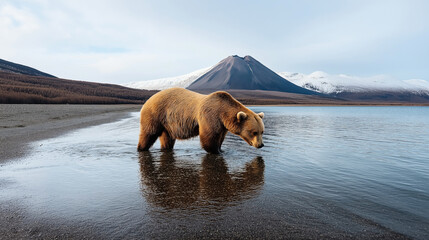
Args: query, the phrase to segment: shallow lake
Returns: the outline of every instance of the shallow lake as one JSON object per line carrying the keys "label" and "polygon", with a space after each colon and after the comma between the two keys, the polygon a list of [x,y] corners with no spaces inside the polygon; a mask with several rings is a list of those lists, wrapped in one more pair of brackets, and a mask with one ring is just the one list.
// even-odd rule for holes
{"label": "shallow lake", "polygon": [[32,143],[31,153],[24,158],[0,166],[0,181],[9,183],[1,187],[0,201],[13,201],[23,206],[32,218],[81,229],[89,228],[100,237],[119,238],[198,238],[202,237],[257,238],[404,238],[429,239],[429,107],[251,107],[256,112],[265,111],[265,148],[255,149],[236,136],[229,133],[222,147],[225,152],[220,155],[208,155],[200,148],[198,138],[177,142],[173,152],[161,152],[158,141],[149,152],[139,154],[136,150],[139,127],[139,113],[130,113],[130,117],[116,122],[77,130],[61,136]]}

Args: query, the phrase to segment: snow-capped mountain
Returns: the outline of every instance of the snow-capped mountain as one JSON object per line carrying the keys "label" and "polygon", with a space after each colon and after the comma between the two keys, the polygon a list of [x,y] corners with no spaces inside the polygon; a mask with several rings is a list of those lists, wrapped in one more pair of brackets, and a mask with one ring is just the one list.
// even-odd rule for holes
{"label": "snow-capped mountain", "polygon": [[187,89],[195,91],[239,90],[257,90],[283,92],[300,94],[315,95],[321,95],[317,92],[309,90],[296,85],[283,78],[261,63],[254,58],[248,55],[243,57],[237,55],[233,55],[224,59],[217,64],[209,71],[194,81]]}
{"label": "snow-capped mountain", "polygon": [[363,77],[349,76],[344,74],[334,75],[319,71],[317,71],[307,75],[300,73],[283,72],[277,73],[282,77],[299,86],[315,91],[327,94],[336,94],[344,92],[351,92],[355,93],[362,92],[380,91],[403,92],[410,92],[422,94],[429,94],[429,82],[425,80],[420,79],[398,80],[386,75],[379,75],[367,77]]}
{"label": "snow-capped mountain", "polygon": [[[389,92],[398,92],[425,95],[429,96],[429,82],[422,79],[417,79],[399,80],[386,75],[379,75],[364,77],[351,76],[343,74],[333,75],[321,71],[317,71],[310,74],[287,72],[279,72],[278,75],[298,86],[321,93],[328,94],[353,93],[374,92],[380,91]],[[199,78],[204,75],[218,65],[198,70],[181,76],[157,79],[153,80],[135,82],[126,84],[124,86],[132,88],[151,90],[161,90],[173,87],[179,87],[186,88]]]}
{"label": "snow-capped mountain", "polygon": [[125,87],[140,89],[153,90],[162,90],[173,87],[180,87],[185,88],[187,87],[198,78],[203,75],[207,72],[213,68],[209,67],[207,68],[203,68],[187,74],[175,77],[171,77],[151,80],[135,82],[124,84]]}

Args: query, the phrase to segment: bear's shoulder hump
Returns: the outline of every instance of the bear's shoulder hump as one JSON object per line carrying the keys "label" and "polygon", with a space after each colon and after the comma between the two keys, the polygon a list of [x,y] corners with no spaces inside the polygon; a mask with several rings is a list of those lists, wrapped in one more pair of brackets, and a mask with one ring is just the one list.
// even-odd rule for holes
{"label": "bear's shoulder hump", "polygon": [[224,99],[232,99],[232,96],[228,93],[224,91],[219,91],[215,92],[209,95],[213,95],[211,96],[216,97]]}

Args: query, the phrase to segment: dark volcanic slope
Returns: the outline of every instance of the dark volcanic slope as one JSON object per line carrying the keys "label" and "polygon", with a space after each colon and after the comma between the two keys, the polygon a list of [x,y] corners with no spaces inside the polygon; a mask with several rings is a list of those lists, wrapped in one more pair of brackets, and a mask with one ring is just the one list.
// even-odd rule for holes
{"label": "dark volcanic slope", "polygon": [[315,95],[319,95],[321,94],[297,86],[281,77],[271,70],[250,56],[245,56],[244,58],[234,55],[235,56],[230,56],[220,62],[208,72],[193,82],[188,88],[188,89],[196,91],[207,90],[227,90],[231,89],[254,90],[276,91],[294,93]]}
{"label": "dark volcanic slope", "polygon": [[21,74],[33,76],[53,77],[55,77],[55,76],[45,73],[33,68],[19,64],[0,59],[0,71],[4,71],[5,72]]}
{"label": "dark volcanic slope", "polygon": [[67,104],[104,104],[127,103],[143,103],[157,91],[153,91],[132,89],[116,85],[80,81],[68,80],[56,78],[24,75],[20,74],[3,72],[0,71],[0,103],[44,103]]}

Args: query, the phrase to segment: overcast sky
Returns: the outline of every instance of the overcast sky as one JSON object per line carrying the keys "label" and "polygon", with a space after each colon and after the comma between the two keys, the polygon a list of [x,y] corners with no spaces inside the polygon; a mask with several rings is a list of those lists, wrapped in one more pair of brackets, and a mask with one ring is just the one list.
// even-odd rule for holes
{"label": "overcast sky", "polygon": [[62,0],[0,0],[0,58],[30,66],[63,78],[102,82],[122,83],[180,75],[215,64],[229,55],[252,56],[273,70],[308,73],[319,70],[334,74],[346,74],[360,76],[386,74],[399,79],[421,78],[429,81],[429,1],[375,1],[344,1],[233,1],[229,0],[203,1],[155,1]]}

